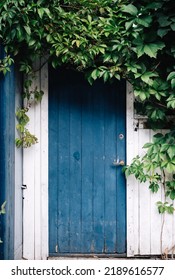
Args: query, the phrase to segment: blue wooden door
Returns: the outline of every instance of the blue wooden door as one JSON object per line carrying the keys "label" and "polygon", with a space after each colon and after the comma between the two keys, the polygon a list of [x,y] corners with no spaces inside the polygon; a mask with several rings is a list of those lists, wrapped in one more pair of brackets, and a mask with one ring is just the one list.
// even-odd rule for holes
{"label": "blue wooden door", "polygon": [[126,137],[125,124],[125,82],[108,83],[104,84],[103,81],[96,81],[92,87],[84,78],[82,74],[66,70],[56,70],[50,69],[49,76],[49,247],[50,255],[71,253],[76,254],[80,253],[87,254],[120,254],[126,252],[126,211],[125,180],[121,166],[114,166],[113,161],[118,159],[125,161],[125,141]]}

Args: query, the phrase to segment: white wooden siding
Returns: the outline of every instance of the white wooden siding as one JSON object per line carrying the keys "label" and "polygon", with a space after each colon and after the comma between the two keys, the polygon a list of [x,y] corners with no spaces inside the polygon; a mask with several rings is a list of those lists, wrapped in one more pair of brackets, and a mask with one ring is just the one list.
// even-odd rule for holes
{"label": "white wooden siding", "polygon": [[[14,259],[21,259],[22,255],[22,191],[21,187],[22,183],[22,149],[16,148],[15,149],[15,207],[14,212],[15,210],[14,221]],[[16,111],[19,107],[21,103],[21,90],[22,92],[21,85],[21,75],[18,74],[20,73],[16,71],[16,75],[15,78],[16,82],[15,99],[15,105]],[[16,130],[16,134],[15,137],[18,137],[18,134]],[[17,120],[15,120],[15,124],[17,124]]]}
{"label": "white wooden siding", "polygon": [[24,195],[23,220],[23,257],[27,259],[46,259],[48,255],[48,74],[47,65],[45,65],[38,74],[33,87],[37,86],[37,87],[45,92],[41,102],[35,106],[31,107],[28,114],[30,118],[30,122],[28,128],[30,132],[37,136],[38,140],[38,143],[30,148],[24,149],[23,156],[23,183],[28,187],[23,191]]}
{"label": "white wooden siding", "polygon": [[[163,219],[163,215],[159,214],[157,209],[156,202],[164,199],[164,195],[161,191],[156,194],[151,193],[147,183],[139,184],[135,178],[132,176],[127,179],[127,252],[127,256],[142,255],[158,255],[165,252],[173,253],[171,249],[175,244],[175,215],[165,214],[165,221],[163,229],[162,238],[161,235]],[[127,94],[127,165],[131,162],[132,158],[138,155],[143,155],[144,153],[143,145],[151,140],[154,133],[152,130],[139,128],[135,129],[137,121],[134,119],[133,108],[133,97],[132,88],[128,83]]]}
{"label": "white wooden siding", "polygon": [[[27,189],[24,190],[23,235],[24,242],[23,247],[23,257],[27,259],[46,259],[48,256],[48,69],[46,64],[40,72],[35,83],[45,93],[41,103],[30,109],[29,115],[30,119],[29,130],[38,137],[39,143],[30,148],[24,150],[23,183],[27,185]],[[146,255],[154,255],[161,254],[161,243],[160,238],[162,223],[162,215],[158,214],[156,202],[162,199],[163,193],[152,194],[149,190],[146,184],[139,184],[132,175],[127,181],[127,256]],[[134,156],[145,153],[142,148],[144,143],[150,141],[153,134],[152,130],[144,129],[135,130],[135,123],[133,109],[133,95],[131,86],[127,84],[127,163],[129,164]],[[164,228],[162,238],[163,251],[171,249],[175,242],[175,223],[173,215],[166,215]]]}

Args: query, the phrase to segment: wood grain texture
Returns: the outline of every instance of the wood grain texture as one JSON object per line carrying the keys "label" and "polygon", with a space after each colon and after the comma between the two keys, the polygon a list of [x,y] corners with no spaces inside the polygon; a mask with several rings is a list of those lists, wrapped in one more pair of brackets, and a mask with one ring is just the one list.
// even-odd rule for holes
{"label": "wood grain texture", "polygon": [[[126,250],[126,211],[125,182],[124,175],[121,171],[121,167],[115,167],[111,164],[118,156],[125,161],[125,147],[126,143],[125,122],[125,83],[104,84],[101,80],[97,82],[91,87],[82,76],[83,75],[61,69],[60,71],[50,70],[49,111],[49,192],[50,227],[49,231],[50,241],[50,254],[58,253],[124,253]],[[119,140],[119,136],[122,133],[125,139]]]}

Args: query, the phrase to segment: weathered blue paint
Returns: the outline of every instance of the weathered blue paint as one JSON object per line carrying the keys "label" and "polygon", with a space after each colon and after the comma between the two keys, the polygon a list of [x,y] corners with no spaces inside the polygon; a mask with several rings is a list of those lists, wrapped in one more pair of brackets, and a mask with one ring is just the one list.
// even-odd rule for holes
{"label": "weathered blue paint", "polygon": [[[14,69],[12,68],[10,73],[9,73],[4,77],[2,73],[0,75],[0,205],[5,201],[7,202],[6,209],[6,214],[0,217],[1,221],[0,228],[0,236],[3,240],[3,244],[0,244],[0,259],[13,259],[14,255],[14,195],[15,173],[14,165],[15,153],[15,147],[14,143],[15,135],[15,90],[14,73]],[[2,48],[0,48],[0,57],[2,58],[4,54]]]}
{"label": "weathered blue paint", "polygon": [[[121,166],[115,167],[113,162],[118,156],[120,160],[125,160],[125,142],[126,136],[125,81],[103,84],[103,81],[96,81],[93,86],[89,85],[82,75],[72,71],[50,69],[49,74],[49,249],[50,255],[57,253],[59,254],[70,253],[74,254],[78,253],[89,254],[121,254],[126,252],[126,199],[125,180]],[[120,134],[124,135],[123,139]]]}

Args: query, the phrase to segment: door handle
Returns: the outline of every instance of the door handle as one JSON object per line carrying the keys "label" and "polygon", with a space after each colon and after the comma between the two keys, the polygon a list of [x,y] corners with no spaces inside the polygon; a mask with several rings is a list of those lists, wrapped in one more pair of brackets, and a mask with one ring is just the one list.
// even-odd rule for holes
{"label": "door handle", "polygon": [[125,164],[124,160],[119,160],[119,157],[118,159],[113,161],[113,165],[116,166],[124,166]]}

